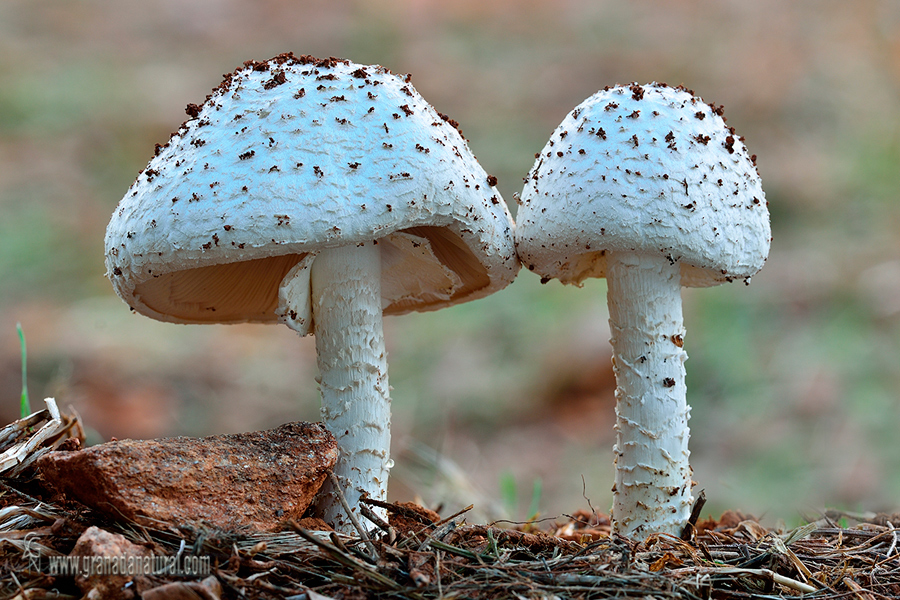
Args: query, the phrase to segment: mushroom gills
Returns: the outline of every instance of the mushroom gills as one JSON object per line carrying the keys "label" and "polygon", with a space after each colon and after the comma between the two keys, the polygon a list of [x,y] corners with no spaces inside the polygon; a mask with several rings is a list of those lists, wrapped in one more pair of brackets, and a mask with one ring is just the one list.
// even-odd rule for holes
{"label": "mushroom gills", "polygon": [[286,274],[306,257],[306,253],[287,255],[173,271],[147,280],[135,286],[134,296],[138,299],[136,309],[142,313],[141,306],[149,308],[157,319],[179,323],[226,323],[274,321],[276,317],[277,291]]}
{"label": "mushroom gills", "polygon": [[450,301],[463,284],[462,278],[437,257],[428,238],[421,237],[402,232],[398,232],[378,242],[381,249],[382,271],[381,281],[383,309],[393,305],[412,309],[416,306]]}
{"label": "mushroom gills", "polygon": [[[286,316],[285,303],[279,296],[283,283],[292,269],[291,280],[305,270],[306,288],[315,251],[173,271],[143,281],[135,287],[134,295],[140,299],[137,310],[147,307],[155,318],[176,323],[222,323],[283,321],[302,335],[310,333],[311,322],[303,323],[304,315],[296,307],[306,305],[299,300],[293,302],[297,317]],[[437,309],[490,284],[490,277],[481,263],[473,258],[472,252],[457,235],[443,228],[424,226],[395,232],[377,241],[382,248],[382,293],[384,314],[402,314],[416,310]]]}
{"label": "mushroom gills", "polygon": [[[411,309],[420,304],[432,304],[449,301],[462,285],[462,278],[436,257],[428,239],[403,232],[397,232],[376,242],[374,249],[380,256],[381,303],[383,310],[392,305],[402,305]],[[318,253],[309,253],[286,274],[279,288],[277,313],[279,320],[302,336],[312,334],[313,324],[310,294],[310,273]]]}

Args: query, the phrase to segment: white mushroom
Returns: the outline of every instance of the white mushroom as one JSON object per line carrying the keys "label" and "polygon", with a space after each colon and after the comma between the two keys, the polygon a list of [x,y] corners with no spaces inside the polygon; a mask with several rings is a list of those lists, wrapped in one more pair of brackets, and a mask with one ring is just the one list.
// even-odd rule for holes
{"label": "white mushroom", "polygon": [[[315,333],[325,423],[337,438],[342,455],[336,470],[353,510],[361,495],[385,499],[389,466],[390,400],[381,315],[432,310],[491,294],[510,283],[518,271],[510,216],[492,178],[480,167],[454,123],[434,110],[405,79],[377,66],[287,54],[261,63],[249,62],[229,76],[200,106],[188,105],[189,119],[156,154],[117,207],[106,234],[106,264],[115,291],[138,312],[160,320],[179,323],[283,322],[301,334]],[[341,530],[350,526],[332,492],[319,504],[324,517]]]}
{"label": "white mushroom", "polygon": [[741,139],[725,124],[720,107],[709,106],[687,90],[658,84],[634,85],[601,90],[574,109],[554,132],[527,177],[517,217],[516,243],[521,262],[544,278],[577,285],[589,277],[606,277],[615,374],[617,379],[617,434],[613,518],[616,532],[636,538],[655,531],[679,534],[687,520],[692,502],[684,363],[685,359],[680,286],[710,286],[733,280],[747,280],[765,264],[770,242],[769,214],[757,170]]}

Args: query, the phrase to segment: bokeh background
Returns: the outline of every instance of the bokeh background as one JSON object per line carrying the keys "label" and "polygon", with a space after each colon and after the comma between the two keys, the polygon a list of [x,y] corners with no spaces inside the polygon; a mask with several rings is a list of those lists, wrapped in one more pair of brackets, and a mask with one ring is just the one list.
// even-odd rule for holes
{"label": "bokeh background", "polygon": [[[684,85],[719,105],[757,158],[771,210],[774,240],[768,264],[750,284],[684,291],[694,478],[706,491],[712,515],[730,507],[773,518],[795,519],[799,512],[834,507],[855,510],[900,509],[900,16],[900,3],[890,0],[395,0],[5,0],[0,3],[0,418],[15,419],[21,383],[17,321],[28,338],[31,401],[51,394],[80,413],[95,439],[224,433],[272,427],[290,419],[318,420],[314,341],[277,326],[182,326],[158,323],[130,312],[104,279],[103,236],[109,214],[153,152],[185,118],[185,104],[200,103],[225,74],[250,58],[262,60],[283,52],[344,57],[413,75],[412,84],[439,110],[457,120],[486,170],[499,177],[499,189],[511,207],[536,153],[569,110],[606,84],[659,81]],[[553,516],[591,506],[607,511],[611,501],[614,403],[604,280],[571,289],[524,272],[511,287],[492,297],[436,313],[389,318],[386,323],[394,413],[393,498],[422,500],[456,510],[472,501],[484,517]]]}

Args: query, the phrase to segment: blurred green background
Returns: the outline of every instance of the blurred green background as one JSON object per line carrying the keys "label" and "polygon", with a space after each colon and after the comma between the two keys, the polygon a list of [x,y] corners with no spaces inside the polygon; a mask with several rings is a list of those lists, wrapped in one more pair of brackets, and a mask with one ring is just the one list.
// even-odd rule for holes
{"label": "blurred green background", "polygon": [[[103,234],[111,211],[153,152],[185,118],[185,104],[200,103],[225,74],[249,58],[262,60],[286,51],[381,64],[398,73],[412,73],[414,86],[435,108],[457,120],[486,170],[499,177],[499,188],[510,205],[537,153],[567,112],[601,87],[634,81],[683,84],[719,105],[757,158],[772,216],[774,240],[768,264],[751,284],[684,291],[693,476],[709,497],[708,513],[730,508],[789,519],[807,508],[900,509],[900,21],[900,3],[890,0],[753,0],[457,0],[3,0],[0,7],[0,395],[3,423],[15,418],[21,381],[15,322],[21,321],[29,341],[31,396],[53,395],[79,412],[97,439],[221,433],[271,427],[290,419],[318,420],[314,341],[277,326],[173,326],[131,314],[104,279]],[[603,280],[570,289],[523,272],[511,287],[492,297],[436,313],[390,318],[386,323],[394,413],[394,499],[422,499],[454,509],[475,501],[482,515],[525,519],[534,505],[550,517],[591,505],[605,512],[611,503],[614,390]]]}

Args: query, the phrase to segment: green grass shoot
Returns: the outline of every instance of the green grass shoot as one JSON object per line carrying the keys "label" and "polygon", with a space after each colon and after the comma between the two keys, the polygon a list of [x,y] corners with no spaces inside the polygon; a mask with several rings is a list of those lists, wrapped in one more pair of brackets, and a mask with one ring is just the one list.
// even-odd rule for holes
{"label": "green grass shoot", "polygon": [[507,471],[500,475],[499,485],[501,502],[507,514],[512,518],[516,517],[518,501],[517,494],[517,487],[515,477],[512,472]]}
{"label": "green grass shoot", "polygon": [[27,360],[26,343],[24,333],[21,324],[17,322],[17,330],[20,342],[22,361],[22,390],[20,404],[20,409],[21,417],[23,418],[31,414],[27,385]]}
{"label": "green grass shoot", "polygon": [[532,494],[529,509],[527,514],[529,522],[537,519],[540,513],[540,504],[542,493],[542,479],[538,477],[534,479],[532,490]]}
{"label": "green grass shoot", "polygon": [[[518,518],[519,495],[519,489],[514,474],[508,471],[502,474],[499,481],[501,502],[511,518]],[[535,478],[533,482],[529,507],[526,517],[529,521],[535,520],[539,515],[539,510],[542,493],[542,482],[541,478]]]}

